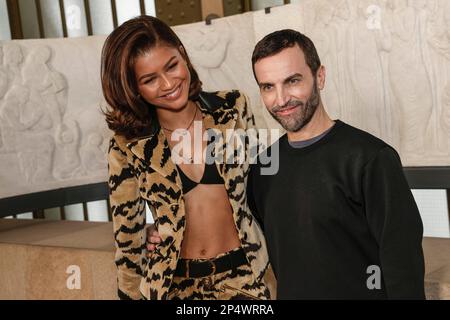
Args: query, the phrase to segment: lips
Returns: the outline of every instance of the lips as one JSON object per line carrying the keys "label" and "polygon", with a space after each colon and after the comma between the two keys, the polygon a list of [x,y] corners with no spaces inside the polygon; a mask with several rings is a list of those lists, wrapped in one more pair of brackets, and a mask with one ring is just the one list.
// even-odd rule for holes
{"label": "lips", "polygon": [[163,98],[167,100],[174,100],[178,99],[181,94],[182,88],[182,83],[181,83],[172,91],[165,95],[162,95],[161,98]]}
{"label": "lips", "polygon": [[285,108],[281,110],[276,112],[278,115],[285,116],[289,115],[295,111],[295,109],[299,106],[294,106],[286,108]]}

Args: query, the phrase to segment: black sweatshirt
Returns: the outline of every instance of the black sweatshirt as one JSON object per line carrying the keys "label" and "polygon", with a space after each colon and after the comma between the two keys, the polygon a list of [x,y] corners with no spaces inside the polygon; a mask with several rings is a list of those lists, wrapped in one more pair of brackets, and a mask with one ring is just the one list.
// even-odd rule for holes
{"label": "black sweatshirt", "polygon": [[305,148],[297,149],[291,146],[285,135],[277,142],[279,149],[279,171],[273,175],[261,175],[261,162],[252,166],[248,181],[248,203],[264,229],[270,258],[278,283],[278,299],[424,299],[424,261],[421,243],[423,228],[418,209],[403,173],[400,158],[394,149],[376,137],[337,120],[330,132],[319,141]]}

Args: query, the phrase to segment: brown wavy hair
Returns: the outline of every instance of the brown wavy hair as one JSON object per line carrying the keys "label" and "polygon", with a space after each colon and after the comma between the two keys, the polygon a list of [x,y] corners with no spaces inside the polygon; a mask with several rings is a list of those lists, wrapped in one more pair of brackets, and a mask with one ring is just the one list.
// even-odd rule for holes
{"label": "brown wavy hair", "polygon": [[192,65],[184,47],[177,35],[169,26],[157,18],[144,15],[127,21],[113,31],[107,38],[102,49],[101,62],[101,78],[103,94],[108,104],[107,110],[103,110],[108,126],[115,134],[124,136],[129,139],[147,135],[151,132],[151,128],[157,123],[155,107],[150,104],[140,97],[136,80],[134,68],[137,58],[146,53],[157,45],[164,45],[177,48],[187,63],[191,79],[189,91],[189,100],[196,100],[202,89],[202,84],[197,73]]}

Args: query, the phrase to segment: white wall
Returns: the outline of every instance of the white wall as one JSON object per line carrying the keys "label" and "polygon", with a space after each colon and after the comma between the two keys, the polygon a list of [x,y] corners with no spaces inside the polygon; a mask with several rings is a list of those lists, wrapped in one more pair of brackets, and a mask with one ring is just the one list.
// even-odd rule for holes
{"label": "white wall", "polygon": [[448,199],[445,190],[412,190],[412,191],[420,212],[424,227],[424,236],[431,237],[450,238],[450,227],[448,207],[447,203]]}
{"label": "white wall", "polygon": [[266,8],[266,7],[270,7],[282,5],[284,4],[284,1],[282,0],[252,0],[252,10],[260,10]]}

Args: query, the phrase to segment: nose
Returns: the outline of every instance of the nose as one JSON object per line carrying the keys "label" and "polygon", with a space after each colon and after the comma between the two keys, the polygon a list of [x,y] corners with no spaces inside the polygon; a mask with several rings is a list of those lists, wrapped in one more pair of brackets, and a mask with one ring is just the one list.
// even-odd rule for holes
{"label": "nose", "polygon": [[170,76],[166,75],[163,75],[161,76],[162,80],[161,85],[161,89],[164,90],[171,91],[169,90],[173,89],[174,82],[172,78]]}
{"label": "nose", "polygon": [[284,106],[289,100],[289,94],[288,94],[283,86],[276,88],[276,105],[279,106]]}

